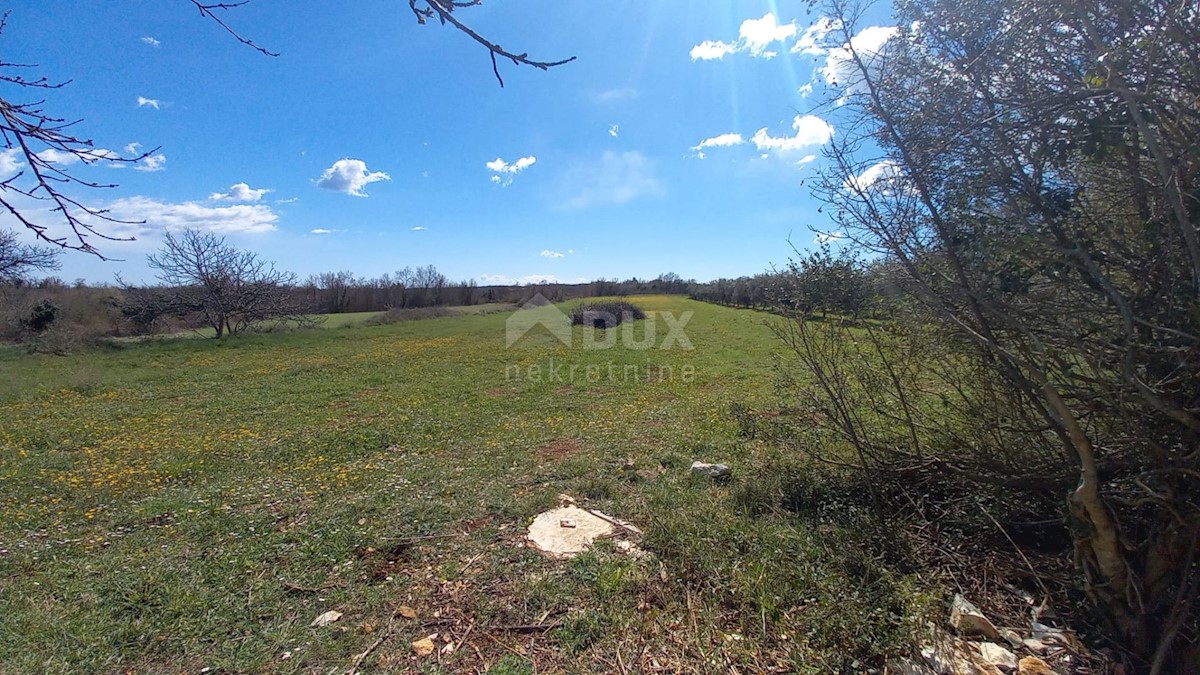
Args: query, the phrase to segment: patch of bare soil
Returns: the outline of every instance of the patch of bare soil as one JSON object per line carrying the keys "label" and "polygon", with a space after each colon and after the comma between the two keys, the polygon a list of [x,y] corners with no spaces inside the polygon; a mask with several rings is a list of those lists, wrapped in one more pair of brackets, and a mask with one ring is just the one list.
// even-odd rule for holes
{"label": "patch of bare soil", "polygon": [[566,438],[562,439],[556,439],[547,443],[537,450],[537,458],[541,461],[562,461],[581,452],[583,448],[577,439]]}

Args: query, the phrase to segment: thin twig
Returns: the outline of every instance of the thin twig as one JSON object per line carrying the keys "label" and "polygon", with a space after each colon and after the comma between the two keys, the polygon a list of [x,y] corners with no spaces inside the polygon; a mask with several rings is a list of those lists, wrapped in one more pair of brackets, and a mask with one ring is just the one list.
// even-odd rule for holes
{"label": "thin twig", "polygon": [[436,16],[442,24],[450,24],[489,50],[494,73],[501,87],[505,86],[498,69],[497,56],[505,57],[518,65],[524,64],[543,70],[562,65],[575,60],[576,56],[556,61],[539,61],[530,59],[527,53],[517,54],[506,50],[499,45],[490,41],[454,17],[452,13],[456,7],[468,7],[478,5],[476,1],[456,2],[449,0],[424,0],[427,9],[422,9],[417,6],[417,0],[409,0],[410,8],[417,17],[418,23],[425,24],[427,20]]}
{"label": "thin twig", "polygon": [[497,626],[493,627],[499,630],[511,632],[528,633],[544,632],[562,626],[562,622],[551,622],[549,623]]}
{"label": "thin twig", "polygon": [[281,583],[286,590],[299,593],[309,593],[313,594],[325,592],[331,588],[344,587],[345,582],[335,582],[319,587],[307,587],[285,581]]}
{"label": "thin twig", "polygon": [[402,543],[456,537],[463,536],[465,533],[457,532],[453,532],[447,533],[425,535],[418,535],[401,537],[395,541],[398,543]]}
{"label": "thin twig", "polygon": [[490,634],[486,632],[484,635],[501,647],[506,650],[522,658],[526,657],[526,654],[523,654],[519,651],[505,644]]}
{"label": "thin twig", "polygon": [[486,551],[478,554],[468,561],[464,566],[460,573],[460,576],[464,576],[469,568],[486,553]]}
{"label": "thin twig", "polygon": [[392,636],[394,630],[395,622],[394,614],[389,620],[386,628],[382,635],[363,652],[357,655],[348,672],[348,675],[354,675],[367,657],[385,641]]}
{"label": "thin twig", "polygon": [[389,623],[388,629],[372,644],[363,652],[357,655],[348,672],[348,675],[355,675],[366,658],[385,641],[391,637],[391,633],[392,625]]}
{"label": "thin twig", "polygon": [[247,5],[250,0],[241,0],[236,2],[203,3],[198,0],[190,0],[199,10],[201,15],[212,20],[239,42],[267,56],[276,57],[280,54],[270,51],[242,35],[226,23],[216,14],[214,10],[228,10]]}

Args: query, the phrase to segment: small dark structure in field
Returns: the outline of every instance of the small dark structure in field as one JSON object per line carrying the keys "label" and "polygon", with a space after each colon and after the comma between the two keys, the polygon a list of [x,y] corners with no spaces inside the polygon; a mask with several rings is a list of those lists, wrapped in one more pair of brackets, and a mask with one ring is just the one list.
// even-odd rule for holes
{"label": "small dark structure in field", "polygon": [[627,301],[608,301],[582,304],[575,308],[571,315],[572,324],[590,326],[594,328],[603,329],[614,327],[624,321],[640,320],[645,318],[645,313],[637,306]]}

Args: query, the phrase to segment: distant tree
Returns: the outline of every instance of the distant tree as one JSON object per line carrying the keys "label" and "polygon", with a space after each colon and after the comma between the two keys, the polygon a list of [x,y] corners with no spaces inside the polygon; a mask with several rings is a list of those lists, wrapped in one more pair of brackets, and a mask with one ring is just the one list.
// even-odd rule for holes
{"label": "distant tree", "polygon": [[429,265],[425,267],[419,267],[412,271],[409,281],[410,288],[416,292],[411,294],[411,305],[420,307],[433,306],[443,304],[444,291],[450,283],[449,279],[437,270],[435,266]]}
{"label": "distant tree", "polygon": [[308,283],[321,291],[319,300],[322,310],[328,313],[343,313],[347,311],[349,295],[354,286],[363,284],[355,276],[351,271],[338,271],[321,273],[310,278]]}
{"label": "distant tree", "polygon": [[154,289],[138,289],[125,286],[133,306],[127,310],[126,314],[157,317],[163,315],[185,316],[198,314],[214,331],[217,338],[237,333],[259,322],[290,320],[307,323],[310,308],[297,299],[300,295],[294,292],[295,277],[291,273],[279,271],[252,252],[239,250],[227,243],[223,237],[190,229],[177,234],[168,233],[160,251],[147,257],[147,264],[158,272],[158,278],[165,287]]}
{"label": "distant tree", "polygon": [[11,283],[27,280],[29,272],[59,269],[61,264],[58,258],[58,252],[48,247],[25,244],[18,241],[16,233],[8,230],[0,230],[0,283]]}
{"label": "distant tree", "polygon": [[871,295],[871,285],[865,266],[848,251],[835,255],[826,243],[790,264],[786,275],[781,275],[778,281],[781,296],[778,300],[804,312],[819,311],[824,315],[832,312],[848,316],[857,315],[865,308]]}

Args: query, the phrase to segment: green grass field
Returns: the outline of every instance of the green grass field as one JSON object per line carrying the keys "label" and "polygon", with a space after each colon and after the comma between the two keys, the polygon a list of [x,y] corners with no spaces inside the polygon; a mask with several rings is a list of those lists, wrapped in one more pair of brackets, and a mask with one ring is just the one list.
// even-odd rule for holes
{"label": "green grass field", "polygon": [[[767,409],[774,405],[772,365],[781,348],[767,326],[768,315],[656,295],[635,299],[646,310],[696,313],[685,328],[693,349],[570,349],[547,333],[531,334],[512,348],[505,348],[505,313],[469,315],[379,326],[131,344],[66,357],[0,353],[0,672],[196,672],[203,668],[267,672],[346,672],[360,659],[363,671],[618,672],[657,667],[670,672],[785,670],[817,673],[855,668],[900,649],[929,599],[920,584],[851,547],[853,528],[752,506],[766,479],[789,460],[776,449],[738,436],[730,405]],[[641,526],[650,559],[634,560],[603,544],[570,562],[554,562],[521,545],[524,527],[562,493]],[[736,479],[716,486],[688,475],[693,459],[731,462]],[[436,633],[434,655],[416,657],[410,643]],[[344,613],[335,624],[311,628],[313,619],[329,609]]]}

